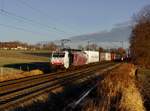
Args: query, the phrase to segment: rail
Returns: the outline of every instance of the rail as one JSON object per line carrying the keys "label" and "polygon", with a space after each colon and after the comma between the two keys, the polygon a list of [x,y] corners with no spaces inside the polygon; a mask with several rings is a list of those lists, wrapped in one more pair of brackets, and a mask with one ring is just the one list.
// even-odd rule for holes
{"label": "rail", "polygon": [[94,65],[90,67],[84,69],[73,71],[67,72],[63,72],[41,75],[29,77],[14,80],[10,81],[2,82],[0,84],[0,110],[4,110],[10,108],[18,103],[21,103],[38,96],[48,91],[51,91],[66,85],[71,82],[74,81],[74,82],[77,81],[81,80],[84,81],[89,79],[87,78],[93,78],[99,75],[94,74],[94,72],[101,69],[102,72],[109,70],[117,66],[115,63],[106,63],[104,64]]}

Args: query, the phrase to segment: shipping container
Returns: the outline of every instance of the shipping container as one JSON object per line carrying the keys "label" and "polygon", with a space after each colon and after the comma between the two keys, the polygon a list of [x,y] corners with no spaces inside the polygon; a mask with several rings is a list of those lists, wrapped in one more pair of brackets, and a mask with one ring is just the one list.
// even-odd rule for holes
{"label": "shipping container", "polygon": [[87,60],[87,56],[85,52],[81,51],[80,52],[78,51],[74,51],[76,52],[72,52],[73,58],[72,65],[75,66],[82,65],[86,64],[88,59]]}
{"label": "shipping container", "polygon": [[100,55],[100,61],[111,61],[111,53],[107,52],[101,52]]}
{"label": "shipping container", "polygon": [[97,62],[99,62],[99,51],[83,51],[86,53],[87,57],[87,64]]}
{"label": "shipping container", "polygon": [[115,61],[116,55],[115,53],[111,52],[111,61]]}

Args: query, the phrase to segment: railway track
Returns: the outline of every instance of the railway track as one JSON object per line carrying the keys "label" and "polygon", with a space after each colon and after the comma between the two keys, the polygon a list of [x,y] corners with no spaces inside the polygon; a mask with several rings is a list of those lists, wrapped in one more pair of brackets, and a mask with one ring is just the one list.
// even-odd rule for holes
{"label": "railway track", "polygon": [[103,63],[105,64],[93,65],[90,67],[79,70],[67,72],[58,72],[49,74],[33,76],[20,79],[12,80],[0,83],[0,110],[2,111],[8,109],[12,109],[10,108],[18,105],[18,104],[29,100],[42,94],[46,92],[49,92],[56,89],[64,86],[70,83],[80,81],[80,82],[83,81],[87,80],[90,78],[94,78],[99,75],[94,74],[96,71],[101,69],[102,72],[109,70],[117,66],[115,63]]}

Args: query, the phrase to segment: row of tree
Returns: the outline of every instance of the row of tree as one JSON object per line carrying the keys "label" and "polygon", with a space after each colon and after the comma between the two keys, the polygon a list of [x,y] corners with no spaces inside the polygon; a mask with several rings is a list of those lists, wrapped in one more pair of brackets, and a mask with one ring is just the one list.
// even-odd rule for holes
{"label": "row of tree", "polygon": [[130,48],[133,62],[138,65],[140,65],[150,68],[150,5],[149,5],[145,7],[138,13],[138,14],[134,16],[134,24],[131,37],[130,38],[130,44],[131,44]]}
{"label": "row of tree", "polygon": [[3,48],[8,48],[8,49],[20,47],[28,47],[28,44],[27,43],[23,43],[18,41],[12,41],[10,42],[0,42],[0,46],[1,50]]}
{"label": "row of tree", "polygon": [[48,42],[46,43],[38,43],[34,45],[35,48],[39,50],[49,50],[53,51],[59,48],[58,47],[58,46],[52,42]]}
{"label": "row of tree", "polygon": [[9,49],[7,50],[11,49],[9,50],[14,49],[16,49],[21,47],[28,50],[56,50],[58,48],[57,45],[56,46],[53,42],[43,43],[38,43],[34,45],[29,44],[18,41],[12,41],[10,42],[0,42],[0,49]]}

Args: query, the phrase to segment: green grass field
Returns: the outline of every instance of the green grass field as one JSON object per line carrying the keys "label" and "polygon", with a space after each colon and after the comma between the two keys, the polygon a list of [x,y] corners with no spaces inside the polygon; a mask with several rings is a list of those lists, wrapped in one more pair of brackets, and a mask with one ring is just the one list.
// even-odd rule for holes
{"label": "green grass field", "polygon": [[[32,73],[32,70],[37,70],[37,69],[45,73],[47,73],[51,71],[49,63],[50,52],[48,51],[22,51],[6,50],[0,50],[0,81],[3,81],[13,79],[20,78],[22,77],[34,75],[34,73]],[[42,73],[38,71],[37,75]],[[30,72],[31,70],[31,73],[27,73]]]}
{"label": "green grass field", "polygon": [[0,65],[1,67],[9,64],[23,63],[38,62],[48,62],[49,58],[48,56],[50,56],[50,52],[48,51],[21,51],[5,50],[0,50]]}

